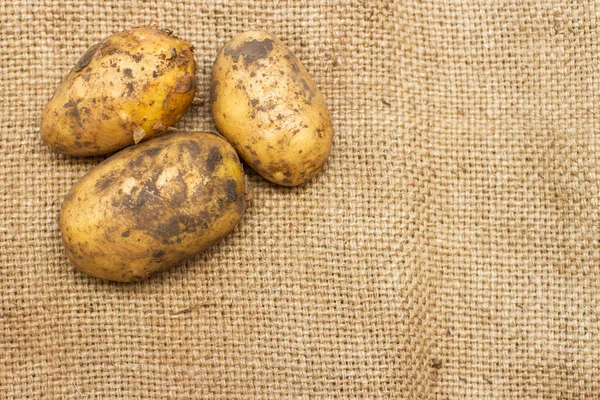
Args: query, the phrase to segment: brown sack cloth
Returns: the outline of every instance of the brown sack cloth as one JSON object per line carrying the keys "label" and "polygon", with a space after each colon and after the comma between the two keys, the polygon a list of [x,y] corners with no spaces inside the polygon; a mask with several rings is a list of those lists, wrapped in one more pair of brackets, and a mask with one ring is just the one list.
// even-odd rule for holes
{"label": "brown sack cloth", "polygon": [[[282,3],[278,1],[43,1],[21,0],[0,3],[0,398],[139,398],[208,399],[345,398],[484,399],[497,398],[598,399],[600,395],[600,3],[590,1],[488,0],[302,1]],[[311,183],[296,189],[277,187],[248,170],[254,199],[241,225],[220,244],[181,266],[139,284],[114,284],[87,277],[70,267],[61,244],[57,219],[64,195],[75,182],[104,158],[76,158],[55,154],[40,141],[39,126],[41,111],[58,83],[90,45],[119,30],[150,25],[171,30],[195,44],[199,79],[198,103],[176,127],[181,130],[214,130],[207,99],[210,69],[218,48],[235,34],[250,29],[267,29],[289,45],[313,76],[328,101],[337,134],[327,167]]]}

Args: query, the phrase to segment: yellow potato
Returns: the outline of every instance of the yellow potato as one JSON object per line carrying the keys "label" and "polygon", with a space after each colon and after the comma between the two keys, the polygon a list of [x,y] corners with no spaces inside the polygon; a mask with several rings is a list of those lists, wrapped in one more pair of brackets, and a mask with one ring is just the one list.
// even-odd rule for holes
{"label": "yellow potato", "polygon": [[66,197],[60,213],[60,227],[68,258],[78,269],[95,277],[116,281],[142,280],[157,271],[171,267],[196,254],[227,235],[239,222],[245,209],[245,184],[242,166],[234,149],[222,137],[207,133],[177,133],[163,136],[123,150],[104,161],[75,184]]}
{"label": "yellow potato", "polygon": [[314,176],[326,161],[331,149],[333,133],[329,114],[324,98],[304,67],[282,42],[266,32],[251,31],[236,36],[220,50],[213,67],[211,79],[211,101],[213,118],[219,130],[233,145],[244,160],[255,170],[265,178],[280,185],[291,186],[300,185]]}
{"label": "yellow potato", "polygon": [[44,141],[58,152],[73,155],[97,155],[110,153],[161,133],[178,121],[192,103],[196,90],[196,67],[191,44],[174,36],[169,32],[147,28],[137,28],[115,34],[92,46],[60,84],[42,113],[41,134]]}

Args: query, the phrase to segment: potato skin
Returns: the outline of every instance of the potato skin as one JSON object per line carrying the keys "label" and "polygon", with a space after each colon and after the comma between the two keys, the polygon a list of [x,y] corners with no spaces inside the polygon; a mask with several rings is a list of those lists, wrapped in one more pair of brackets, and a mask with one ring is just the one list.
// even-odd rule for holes
{"label": "potato skin", "polygon": [[245,210],[245,184],[242,166],[234,149],[222,137],[207,133],[177,133],[160,137],[120,151],[100,164],[74,185],[66,197],[60,213],[60,228],[68,259],[80,270],[95,277],[124,282],[144,279],[153,273],[176,265],[196,254],[227,235],[239,222]]}
{"label": "potato skin", "polygon": [[44,142],[60,153],[82,156],[97,155],[110,153],[161,133],[178,121],[192,103],[197,88],[196,65],[190,44],[165,31],[147,28],[137,28],[115,34],[92,46],[81,58],[69,74],[60,84],[43,111],[41,125],[41,135]]}
{"label": "potato skin", "polygon": [[295,186],[302,184],[314,176],[326,161],[331,149],[333,133],[330,117],[325,100],[306,70],[298,60],[283,43],[268,33],[260,31],[249,31],[236,36],[219,51],[213,67],[211,79],[211,104],[213,118],[219,130],[233,145],[244,160],[263,177],[280,185]]}

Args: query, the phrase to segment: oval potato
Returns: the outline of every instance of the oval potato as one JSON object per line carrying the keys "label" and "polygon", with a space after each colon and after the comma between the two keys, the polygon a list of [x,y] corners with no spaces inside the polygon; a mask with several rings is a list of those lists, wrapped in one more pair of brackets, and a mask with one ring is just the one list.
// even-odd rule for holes
{"label": "oval potato", "polygon": [[325,100],[306,70],[298,60],[283,43],[268,33],[260,31],[251,31],[236,36],[219,51],[213,67],[211,79],[211,101],[213,118],[219,130],[234,146],[242,158],[263,177],[280,185],[291,186],[300,185],[314,176],[326,161],[331,149],[333,133],[329,114]]}
{"label": "oval potato", "polygon": [[80,270],[95,277],[116,281],[142,280],[155,272],[171,267],[196,254],[227,235],[239,223],[245,208],[245,184],[242,166],[234,149],[222,137],[207,133],[177,133],[160,137],[123,150],[101,163],[75,184],[66,197],[60,213],[60,229],[68,258]]}
{"label": "oval potato", "polygon": [[73,155],[98,155],[110,153],[161,133],[178,121],[192,103],[196,90],[196,65],[190,44],[168,32],[149,28],[137,28],[110,36],[90,48],[60,84],[42,113],[41,134],[44,141],[58,152]]}

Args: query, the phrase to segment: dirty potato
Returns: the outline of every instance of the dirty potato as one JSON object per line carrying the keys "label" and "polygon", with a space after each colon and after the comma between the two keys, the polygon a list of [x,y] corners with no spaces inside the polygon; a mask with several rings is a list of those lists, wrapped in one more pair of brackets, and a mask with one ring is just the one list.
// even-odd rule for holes
{"label": "dirty potato", "polygon": [[329,114],[324,98],[304,67],[283,43],[268,33],[257,31],[251,31],[236,36],[220,50],[213,67],[211,79],[211,101],[213,118],[219,130],[234,146],[243,159],[255,170],[265,178],[280,185],[293,186],[300,185],[315,175],[325,162],[330,152],[333,133]]}
{"label": "dirty potato", "polygon": [[191,44],[174,36],[170,32],[147,28],[136,28],[131,30],[115,34],[94,45],[84,54],[58,88],[43,111],[41,126],[41,135],[44,141],[58,152],[73,155],[97,155],[110,153],[163,132],[177,122],[192,103],[196,90],[196,67]]}
{"label": "dirty potato", "polygon": [[207,133],[178,133],[163,136],[123,150],[103,162],[76,183],[66,197],[60,213],[60,229],[68,258],[80,270],[96,277],[116,281],[130,281],[144,279],[154,272],[171,267],[196,254],[228,234],[240,220],[245,208],[245,183],[241,164],[235,150],[221,137]]}

